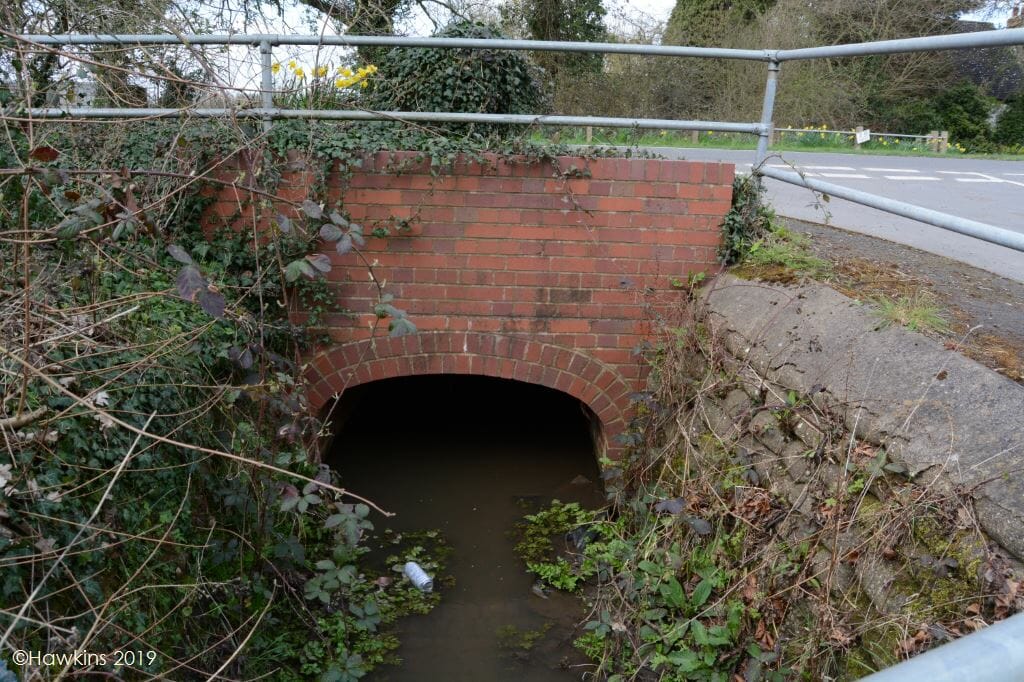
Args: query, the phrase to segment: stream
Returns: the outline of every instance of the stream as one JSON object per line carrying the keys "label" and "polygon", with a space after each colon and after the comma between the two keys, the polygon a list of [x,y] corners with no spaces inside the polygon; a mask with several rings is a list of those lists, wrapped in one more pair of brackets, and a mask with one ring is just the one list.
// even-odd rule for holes
{"label": "stream", "polygon": [[572,647],[576,627],[587,615],[577,598],[553,592],[543,599],[532,591],[533,579],[513,551],[515,522],[554,499],[596,507],[604,501],[587,418],[578,400],[553,390],[508,380],[471,376],[423,376],[381,381],[347,390],[333,420],[341,423],[325,461],[340,473],[342,484],[396,514],[393,518],[371,517],[377,530],[411,531],[438,529],[453,549],[446,571],[455,581],[435,580],[442,601],[429,615],[408,617],[397,623],[402,666],[383,666],[366,679],[382,681],[421,680],[565,681],[580,678],[587,661]]}

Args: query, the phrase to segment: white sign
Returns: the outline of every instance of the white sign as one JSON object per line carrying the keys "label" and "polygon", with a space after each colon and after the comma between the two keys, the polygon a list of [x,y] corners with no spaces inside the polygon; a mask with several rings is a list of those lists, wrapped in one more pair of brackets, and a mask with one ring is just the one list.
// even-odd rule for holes
{"label": "white sign", "polygon": [[871,137],[871,131],[867,129],[856,132],[856,144],[862,144],[870,141]]}

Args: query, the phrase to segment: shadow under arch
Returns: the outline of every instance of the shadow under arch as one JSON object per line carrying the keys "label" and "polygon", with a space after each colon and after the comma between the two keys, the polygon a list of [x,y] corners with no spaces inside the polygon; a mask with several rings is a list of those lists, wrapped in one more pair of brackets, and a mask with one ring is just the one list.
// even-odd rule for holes
{"label": "shadow under arch", "polygon": [[320,414],[347,389],[374,381],[408,376],[457,374],[487,376],[540,385],[565,393],[577,399],[594,414],[594,440],[597,456],[618,459],[622,449],[616,437],[625,431],[629,391],[627,383],[613,368],[579,351],[544,341],[492,333],[460,331],[456,332],[423,332],[398,338],[379,338],[356,341],[326,349],[311,360],[306,375],[309,388],[308,399],[312,413]]}

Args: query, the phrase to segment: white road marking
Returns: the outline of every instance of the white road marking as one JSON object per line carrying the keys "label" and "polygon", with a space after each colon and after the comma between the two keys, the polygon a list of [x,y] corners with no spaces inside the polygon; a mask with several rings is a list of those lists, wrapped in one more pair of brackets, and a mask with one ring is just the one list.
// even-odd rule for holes
{"label": "white road marking", "polygon": [[825,170],[848,171],[854,171],[855,169],[851,167],[841,166],[827,166],[808,165],[802,167],[804,168],[814,170]]}
{"label": "white road marking", "polygon": [[1024,173],[1003,173],[1003,175],[1012,176],[1024,176]]}
{"label": "white road marking", "polygon": [[860,169],[860,170],[875,172],[880,172],[887,173],[885,172],[898,173],[919,173],[922,171],[913,169],[891,168],[879,168],[872,167]]}
{"label": "white road marking", "polygon": [[871,179],[870,176],[865,175],[861,174],[849,173],[822,173],[821,175],[825,177],[836,178],[863,179]]}
{"label": "white road marking", "polygon": [[888,180],[892,180],[929,181],[941,181],[942,179],[937,177],[925,176],[899,176],[887,175],[883,177]]}
{"label": "white road marking", "polygon": [[963,175],[978,176],[975,178],[954,178],[960,182],[993,183],[1006,183],[1024,187],[1024,183],[1012,180],[1006,180],[983,173],[977,172],[951,171],[937,171],[940,173],[950,175]]}

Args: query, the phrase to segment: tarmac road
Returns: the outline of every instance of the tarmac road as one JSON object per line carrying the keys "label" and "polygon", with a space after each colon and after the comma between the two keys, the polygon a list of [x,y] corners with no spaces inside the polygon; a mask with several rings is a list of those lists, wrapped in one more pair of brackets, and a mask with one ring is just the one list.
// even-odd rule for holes
{"label": "tarmac road", "polygon": [[[768,159],[768,165],[786,169],[798,168],[810,177],[915,204],[1024,233],[1024,162],[965,158],[910,157],[806,152],[781,152]],[[765,182],[767,198],[780,215],[833,226],[882,238],[957,260],[1024,283],[1024,253],[835,198],[824,204],[807,189],[769,179]],[[754,151],[655,147],[647,150],[669,158],[734,162],[738,173],[749,172]]]}

